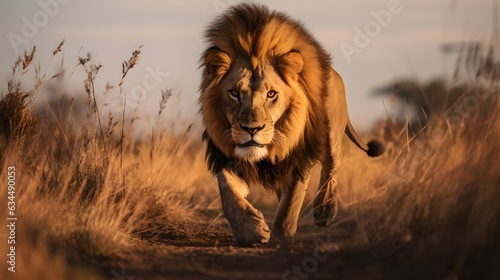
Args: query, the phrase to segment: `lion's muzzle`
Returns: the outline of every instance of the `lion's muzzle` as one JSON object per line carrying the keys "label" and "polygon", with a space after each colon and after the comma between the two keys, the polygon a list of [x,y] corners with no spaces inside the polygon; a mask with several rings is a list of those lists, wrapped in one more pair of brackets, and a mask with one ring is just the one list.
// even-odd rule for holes
{"label": "lion's muzzle", "polygon": [[254,162],[264,159],[268,154],[267,146],[272,141],[273,133],[272,125],[264,123],[260,124],[255,122],[240,122],[237,124],[233,125],[232,133],[233,139],[236,143],[236,146],[234,152],[235,156],[250,162]]}

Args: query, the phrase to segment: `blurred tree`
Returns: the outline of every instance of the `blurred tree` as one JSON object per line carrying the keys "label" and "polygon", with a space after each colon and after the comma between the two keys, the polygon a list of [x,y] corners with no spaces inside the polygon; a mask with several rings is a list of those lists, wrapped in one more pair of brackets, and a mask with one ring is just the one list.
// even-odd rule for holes
{"label": "blurred tree", "polygon": [[448,44],[443,46],[444,53],[453,52],[457,52],[458,54],[454,73],[451,81],[441,78],[434,79],[429,82],[424,84],[414,79],[403,79],[378,88],[373,91],[375,95],[389,96],[396,100],[396,116],[392,116],[396,122],[401,125],[407,122],[410,126],[410,131],[418,131],[425,126],[431,117],[445,113],[448,109],[464,98],[474,93],[474,88],[478,82],[497,88],[500,81],[500,62],[496,55],[498,51],[492,43],[487,49],[480,42],[470,42],[466,43]]}
{"label": "blurred tree", "polygon": [[375,95],[391,96],[397,100],[397,110],[396,121],[404,123],[408,120],[412,126],[422,126],[426,124],[428,119],[433,115],[437,115],[444,112],[461,97],[464,93],[468,91],[468,85],[464,84],[451,86],[446,80],[437,78],[425,84],[418,81],[410,79],[403,79],[389,85],[380,87],[374,91]]}

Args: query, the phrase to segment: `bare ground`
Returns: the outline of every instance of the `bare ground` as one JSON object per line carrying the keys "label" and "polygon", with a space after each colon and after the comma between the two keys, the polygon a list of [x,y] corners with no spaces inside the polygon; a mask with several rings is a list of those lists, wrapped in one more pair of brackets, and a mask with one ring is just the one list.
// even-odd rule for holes
{"label": "bare ground", "polygon": [[319,228],[311,223],[300,226],[296,238],[279,244],[273,243],[254,248],[239,248],[234,241],[228,223],[217,211],[200,213],[205,221],[182,231],[173,233],[167,229],[160,234],[147,241],[139,240],[130,249],[127,257],[89,258],[88,266],[97,267],[104,278],[125,279],[450,279],[452,264],[447,262],[446,256],[437,256],[432,260],[415,258],[416,244],[399,240],[390,243],[367,246],[353,245],[357,226],[352,222],[340,223],[330,228]]}

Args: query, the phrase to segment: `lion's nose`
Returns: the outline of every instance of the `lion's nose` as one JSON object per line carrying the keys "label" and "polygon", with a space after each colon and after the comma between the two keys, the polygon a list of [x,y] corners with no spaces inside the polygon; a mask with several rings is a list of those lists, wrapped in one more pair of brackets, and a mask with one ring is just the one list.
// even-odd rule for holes
{"label": "lion's nose", "polygon": [[259,131],[263,129],[264,129],[265,125],[264,123],[262,126],[253,127],[245,126],[240,124],[240,126],[243,130],[247,132],[251,135],[253,136],[254,135]]}

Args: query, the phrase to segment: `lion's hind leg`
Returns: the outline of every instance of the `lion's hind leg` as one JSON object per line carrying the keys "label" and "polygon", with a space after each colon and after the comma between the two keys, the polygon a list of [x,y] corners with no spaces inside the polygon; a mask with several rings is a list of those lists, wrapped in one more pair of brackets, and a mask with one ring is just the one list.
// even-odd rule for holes
{"label": "lion's hind leg", "polygon": [[217,175],[224,214],[231,226],[235,240],[241,246],[249,247],[267,243],[270,238],[270,230],[264,219],[262,213],[251,205],[246,199],[248,192],[248,185],[231,167],[222,169]]}
{"label": "lion's hind leg", "polygon": [[317,194],[314,201],[314,212],[313,212],[315,224],[319,226],[329,226],[334,220],[338,211],[338,206],[336,194],[337,182],[337,169],[341,154],[340,148],[328,146],[326,155],[322,162],[321,176]]}
{"label": "lion's hind leg", "polygon": [[322,167],[320,181],[317,194],[314,201],[314,216],[315,224],[319,226],[327,226],[331,224],[337,215],[338,207],[336,194],[337,190],[337,170],[340,162],[342,151],[342,138],[348,121],[347,106],[345,96],[345,90],[342,79],[338,73],[331,67],[331,74],[329,82],[329,92],[326,105],[328,117],[328,134],[325,138],[325,153],[321,161]]}

